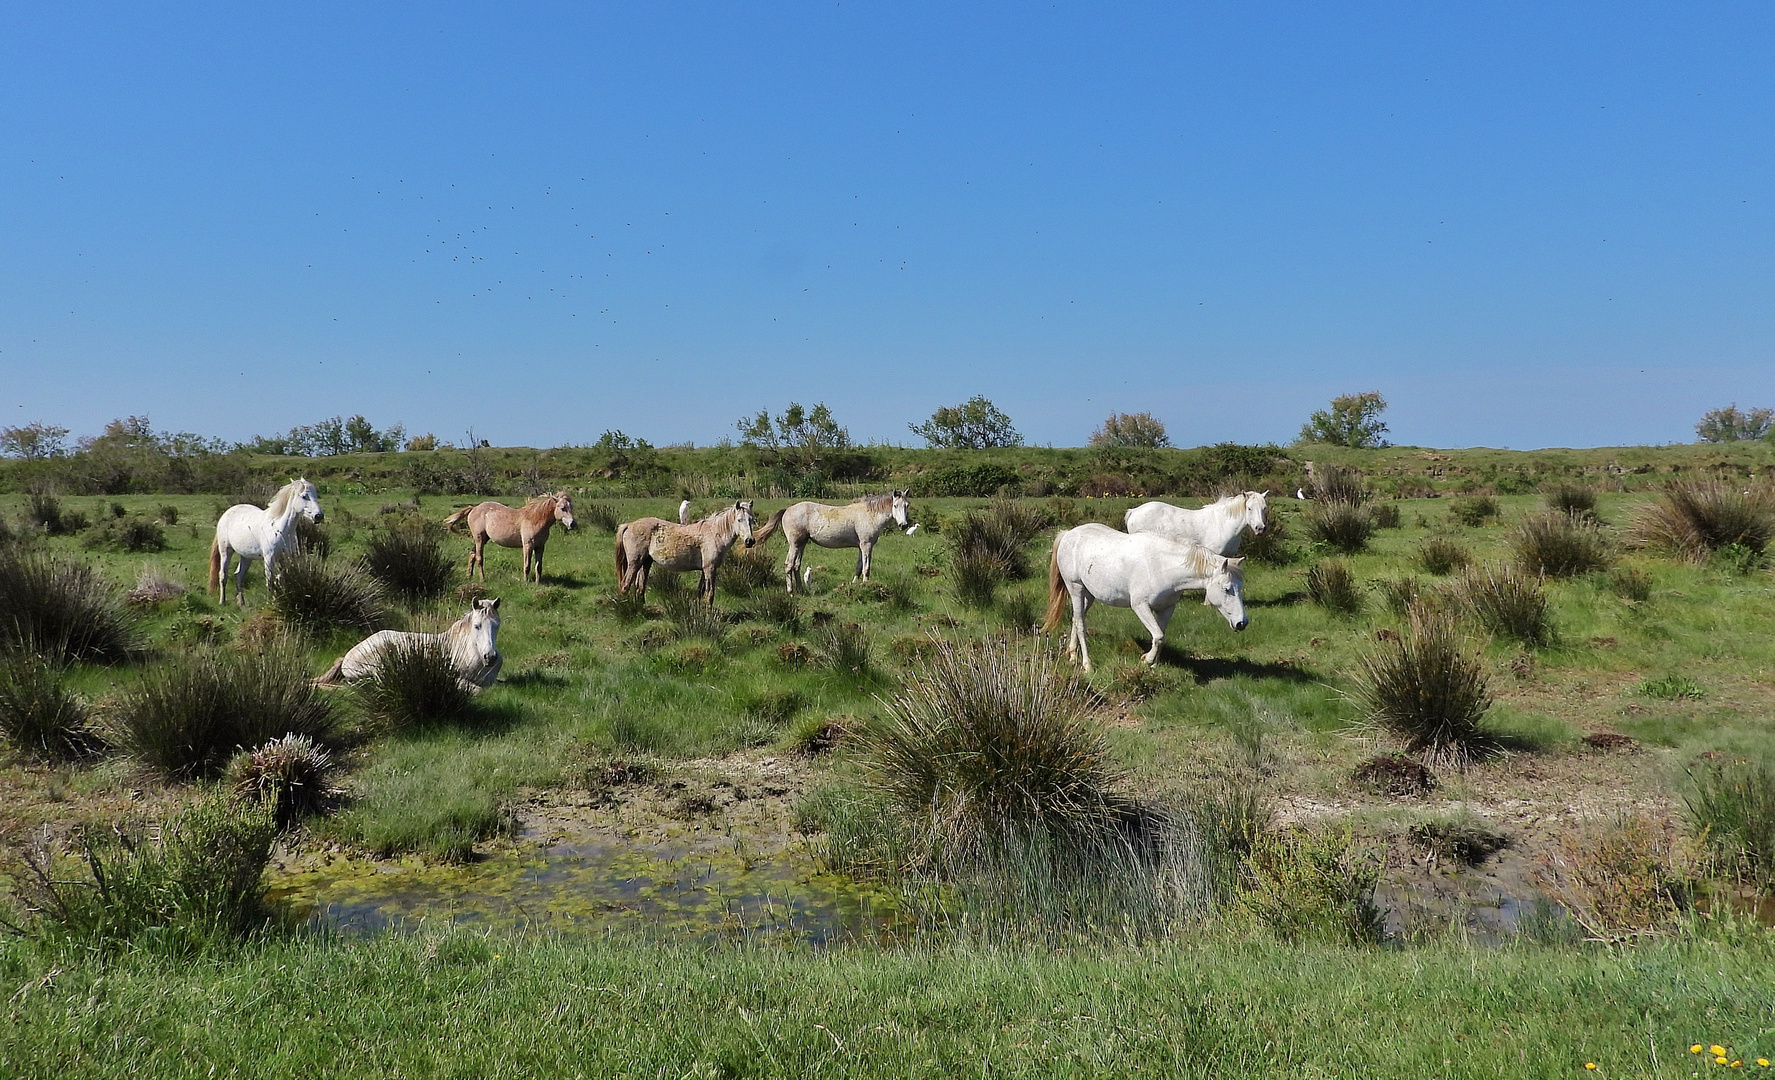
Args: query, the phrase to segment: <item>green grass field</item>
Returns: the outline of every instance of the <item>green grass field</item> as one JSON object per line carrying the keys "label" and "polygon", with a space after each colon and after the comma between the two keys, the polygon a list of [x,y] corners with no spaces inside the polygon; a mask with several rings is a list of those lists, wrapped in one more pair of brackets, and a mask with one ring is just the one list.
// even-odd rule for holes
{"label": "green grass field", "polygon": [[[1690,1075],[1702,1065],[1687,1046],[1721,1041],[1746,1058],[1770,1051],[1769,942],[1751,925],[1617,949],[1543,945],[1467,948],[1442,930],[1386,950],[1286,944],[1229,923],[1145,949],[1035,951],[936,938],[887,947],[693,947],[664,926],[659,941],[563,939],[439,930],[353,942],[303,934],[184,961],[144,952],[85,957],[26,940],[0,945],[0,993],[10,1000],[0,1071],[15,1075],[555,1075],[1552,1075],[1599,1063],[1602,1075]],[[1585,823],[1639,814],[1687,834],[1682,802],[1692,770],[1709,761],[1775,757],[1775,576],[1762,569],[1681,562],[1621,548],[1617,565],[1640,570],[1650,593],[1632,600],[1608,571],[1547,582],[1555,637],[1539,648],[1493,638],[1482,649],[1505,753],[1463,771],[1445,770],[1430,796],[1396,800],[1351,783],[1352,768],[1394,745],[1358,721],[1352,672],[1402,621],[1378,586],[1406,575],[1435,584],[1416,556],[1431,537],[1456,541],[1480,564],[1505,560],[1513,527],[1541,506],[1534,494],[1499,494],[1500,515],[1477,526],[1455,521],[1450,497],[1390,499],[1401,519],[1344,562],[1360,587],[1361,610],[1339,615],[1308,599],[1307,570],[1328,554],[1308,548],[1294,499],[1274,502],[1295,558],[1246,568],[1250,630],[1235,635],[1210,608],[1181,606],[1156,670],[1138,667],[1145,634],[1130,612],[1094,608],[1089,630],[1111,740],[1131,791],[1180,800],[1231,775],[1258,777],[1280,825],[1344,821],[1388,850],[1391,869],[1414,881],[1438,874],[1408,842],[1413,825],[1469,814],[1506,836],[1520,867],[1557,857]],[[931,640],[1030,631],[1046,603],[1043,575],[1004,585],[984,610],[957,600],[941,526],[985,499],[914,499],[920,532],[883,536],[871,585],[850,583],[854,551],[808,549],[814,587],[791,611],[773,603],[780,577],[748,589],[730,572],[714,626],[675,614],[684,607],[656,588],[639,615],[615,605],[611,532],[586,524],[588,502],[608,502],[622,518],[676,515],[677,497],[603,499],[579,495],[580,530],[552,535],[544,584],[519,581],[517,552],[489,547],[486,593],[502,597],[504,670],[476,724],[430,726],[372,740],[348,753],[348,805],[307,827],[303,847],[371,865],[379,858],[447,862],[501,850],[536,792],[580,792],[611,761],[644,761],[671,777],[697,763],[782,758],[811,790],[854,783],[850,748],[804,757],[798,749],[816,730],[866,724]],[[177,510],[164,551],[138,555],[83,548],[78,536],[31,541],[93,562],[123,588],[150,569],[188,589],[140,612],[150,656],[143,663],[71,668],[72,686],[101,709],[163,655],[260,632],[265,579],[255,567],[244,610],[206,598],[203,578],[217,495],[63,496],[88,518]],[[20,755],[0,760],[0,841],[15,853],[33,836],[160,819],[196,796],[200,785],[167,785],[125,759],[47,766]],[[1714,447],[1602,452],[1384,451],[1360,459],[1373,481],[1458,468],[1466,478],[1616,462],[1628,479],[1705,468]],[[409,495],[334,476],[320,485],[336,561],[356,556],[384,508],[404,512]],[[862,670],[822,662],[831,627],[859,626],[871,659]],[[1604,491],[1597,510],[1616,544],[1647,491]],[[341,631],[304,645],[316,675],[359,637]],[[467,602],[455,597],[399,617],[419,626],[460,615]],[[1075,499],[1074,510],[1116,521],[1131,499]],[[434,520],[472,498],[424,496],[416,506]],[[1586,744],[1599,731],[1631,737],[1630,751]],[[0,494],[0,517],[19,520],[26,497]],[[715,810],[703,827],[731,832],[741,817]],[[773,539],[762,554],[780,568],[784,543]],[[1038,572],[1050,531],[1029,549]],[[1754,447],[1734,467],[1765,468]],[[759,500],[760,517],[789,500]]]}

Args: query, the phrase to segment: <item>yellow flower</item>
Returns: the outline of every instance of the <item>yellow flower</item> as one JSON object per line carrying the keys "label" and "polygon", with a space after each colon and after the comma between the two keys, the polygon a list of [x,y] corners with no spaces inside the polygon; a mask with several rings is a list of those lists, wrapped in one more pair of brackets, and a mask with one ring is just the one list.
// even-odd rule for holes
{"label": "yellow flower", "polygon": [[1727,1052],[1726,1048],[1717,1044],[1714,1044],[1709,1047],[1709,1053],[1718,1056],[1724,1056]]}
{"label": "yellow flower", "polygon": [[1716,1064],[1720,1065],[1724,1065],[1728,1064],[1728,1059],[1722,1055],[1714,1057]]}
{"label": "yellow flower", "polygon": [[1756,1059],[1756,1064],[1760,1067],[1768,1067],[1770,1064],[1769,1059],[1760,1057]]}
{"label": "yellow flower", "polygon": [[1595,1070],[1598,1066],[1593,1062],[1586,1062],[1584,1066],[1587,1070]]}

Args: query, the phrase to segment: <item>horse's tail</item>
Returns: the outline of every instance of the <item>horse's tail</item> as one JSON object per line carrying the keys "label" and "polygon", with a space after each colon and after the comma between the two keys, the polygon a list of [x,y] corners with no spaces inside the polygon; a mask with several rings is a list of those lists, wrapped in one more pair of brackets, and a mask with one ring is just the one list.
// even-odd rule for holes
{"label": "horse's tail", "polygon": [[217,535],[213,538],[209,558],[209,572],[208,583],[210,591],[217,590],[221,587],[222,556],[220,546],[220,530],[218,529]]}
{"label": "horse's tail", "polygon": [[1043,626],[1044,631],[1051,632],[1057,629],[1063,616],[1069,597],[1058,564],[1059,537],[1056,537],[1050,559],[1049,576],[1049,602]]}
{"label": "horse's tail", "polygon": [[445,518],[443,522],[447,529],[454,531],[462,524],[475,507],[469,506],[458,509]]}
{"label": "horse's tail", "polygon": [[787,512],[787,507],[776,512],[760,527],[754,530],[754,544],[762,544],[780,528],[782,520]]}
{"label": "horse's tail", "polygon": [[626,590],[628,575],[628,559],[625,540],[629,523],[621,523],[615,533],[615,562],[619,592]]}
{"label": "horse's tail", "polygon": [[313,681],[313,685],[320,686],[337,685],[342,679],[343,668],[345,657],[341,656],[328,671]]}

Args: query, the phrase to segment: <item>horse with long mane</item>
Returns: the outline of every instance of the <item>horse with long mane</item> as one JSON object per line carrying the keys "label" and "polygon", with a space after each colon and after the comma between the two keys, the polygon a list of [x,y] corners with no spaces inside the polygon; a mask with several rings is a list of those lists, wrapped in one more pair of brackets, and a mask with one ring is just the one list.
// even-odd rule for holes
{"label": "horse with long mane", "polygon": [[1205,592],[1204,603],[1217,609],[1236,632],[1248,626],[1242,598],[1242,559],[1222,556],[1200,545],[1179,543],[1152,533],[1126,534],[1099,523],[1088,523],[1058,534],[1051,552],[1048,607],[1044,627],[1049,633],[1057,628],[1070,598],[1073,619],[1068,638],[1068,657],[1082,660],[1085,672],[1092,670],[1086,639],[1085,615],[1092,602],[1131,608],[1152,636],[1151,648],[1142,656],[1145,664],[1155,663],[1162,647],[1165,631],[1183,592],[1201,589]]}
{"label": "horse with long mane", "polygon": [[268,588],[275,574],[275,561],[296,541],[295,518],[299,514],[317,523],[325,517],[314,485],[304,478],[293,480],[278,491],[265,509],[245,502],[228,508],[218,520],[209,558],[209,588],[219,590],[219,602],[225,603],[230,557],[236,557],[236,603],[243,605],[248,563],[256,559],[263,560]]}
{"label": "horse with long mane", "polygon": [[854,580],[868,580],[873,548],[890,521],[906,529],[910,510],[908,492],[896,490],[888,494],[861,497],[845,505],[837,506],[808,501],[796,503],[772,515],[758,531],[757,540],[762,543],[780,528],[788,541],[789,550],[783,567],[788,591],[795,592],[804,550],[810,541],[824,548],[854,547],[859,550]]}
{"label": "horse with long mane", "polygon": [[521,508],[514,508],[495,501],[488,501],[456,510],[443,521],[446,527],[454,530],[465,521],[474,542],[467,571],[472,574],[479,570],[479,579],[484,581],[484,548],[489,540],[500,546],[523,548],[523,580],[530,581],[533,564],[536,582],[541,583],[544,549],[553,524],[558,520],[568,532],[575,528],[572,500],[566,491],[534,497]]}
{"label": "horse with long mane", "polygon": [[377,632],[353,647],[316,681],[317,686],[353,682],[372,674],[390,649],[440,647],[447,651],[460,684],[474,693],[493,684],[502,668],[503,659],[497,648],[497,636],[500,624],[498,597],[476,600],[472,608],[444,631],[436,634],[387,630]]}
{"label": "horse with long mane", "polygon": [[1267,493],[1249,491],[1223,497],[1199,509],[1190,510],[1155,501],[1128,510],[1124,516],[1127,533],[1155,533],[1173,540],[1198,544],[1224,556],[1237,555],[1245,528],[1250,528],[1254,534],[1261,534],[1268,524]]}
{"label": "horse with long mane", "polygon": [[698,594],[713,606],[717,569],[737,540],[750,547],[754,544],[752,500],[742,500],[695,523],[684,525],[651,516],[618,525],[615,538],[615,556],[619,594],[635,586],[644,599],[650,570],[656,564],[672,571],[702,571]]}

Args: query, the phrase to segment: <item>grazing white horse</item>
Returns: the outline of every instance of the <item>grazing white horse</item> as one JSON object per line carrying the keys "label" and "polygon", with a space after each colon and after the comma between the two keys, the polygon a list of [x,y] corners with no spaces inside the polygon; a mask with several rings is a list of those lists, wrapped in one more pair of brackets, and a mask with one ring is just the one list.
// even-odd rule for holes
{"label": "grazing white horse", "polygon": [[1057,628],[1070,597],[1073,617],[1068,640],[1068,657],[1081,660],[1086,673],[1092,670],[1085,634],[1085,613],[1093,602],[1131,608],[1152,636],[1152,645],[1142,660],[1149,665],[1157,661],[1166,628],[1184,591],[1205,590],[1204,603],[1217,609],[1236,632],[1248,626],[1242,598],[1242,559],[1221,556],[1200,545],[1178,543],[1152,533],[1126,534],[1099,523],[1090,523],[1059,533],[1051,552],[1049,579],[1050,598],[1044,628],[1050,632]]}
{"label": "grazing white horse", "polygon": [[854,580],[868,581],[873,548],[890,521],[906,529],[910,507],[908,492],[895,490],[889,494],[862,497],[840,507],[811,501],[798,502],[772,515],[757,532],[756,539],[761,544],[780,528],[784,532],[789,548],[784,567],[787,591],[793,594],[805,547],[810,541],[824,548],[856,547],[859,551]]}
{"label": "grazing white horse", "polygon": [[268,587],[275,573],[275,562],[295,541],[294,521],[298,513],[315,522],[322,521],[324,515],[314,485],[305,479],[297,479],[280,489],[267,508],[262,509],[252,504],[238,504],[225,511],[218,521],[210,555],[209,586],[220,591],[219,601],[225,604],[229,558],[237,557],[236,603],[244,605],[244,590],[248,564],[255,559],[263,559]]}
{"label": "grazing white horse", "polygon": [[414,648],[437,642],[447,649],[460,684],[469,692],[478,692],[494,683],[502,667],[503,659],[497,648],[497,636],[500,624],[498,597],[476,600],[472,608],[442,633],[433,634],[387,630],[379,631],[353,647],[323,675],[315,681],[317,685],[332,685],[342,682],[353,682],[372,674],[390,649]]}
{"label": "grazing white horse", "polygon": [[1129,510],[1123,517],[1128,534],[1154,533],[1176,541],[1198,544],[1224,556],[1236,555],[1241,543],[1244,529],[1248,527],[1255,533],[1263,533],[1268,523],[1267,502],[1268,492],[1246,492],[1224,497],[1197,510],[1184,509],[1161,502],[1149,502]]}

